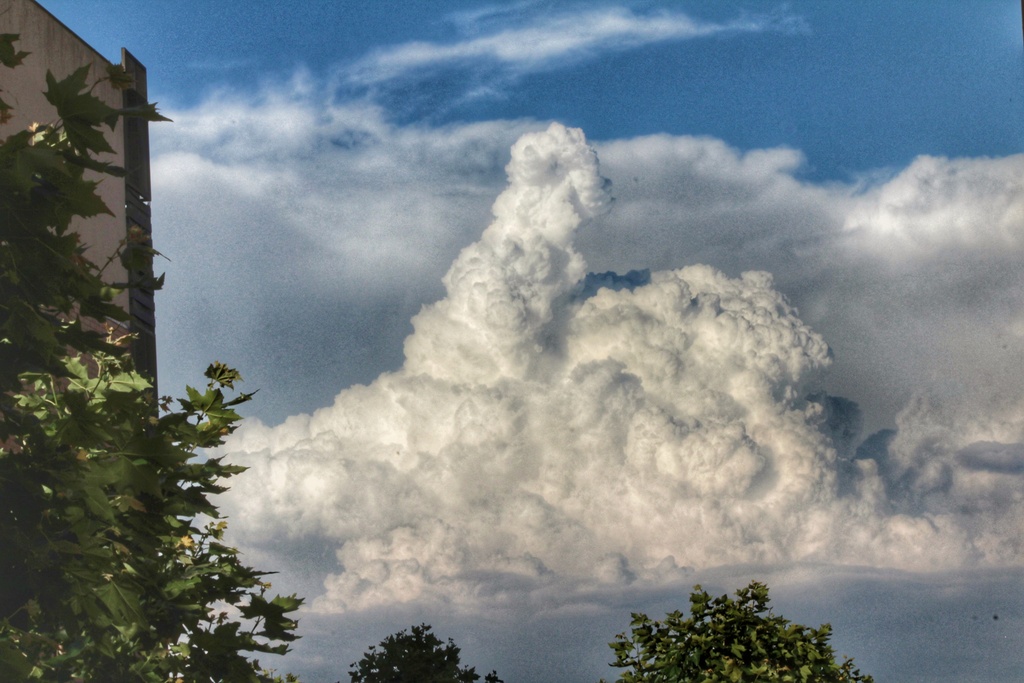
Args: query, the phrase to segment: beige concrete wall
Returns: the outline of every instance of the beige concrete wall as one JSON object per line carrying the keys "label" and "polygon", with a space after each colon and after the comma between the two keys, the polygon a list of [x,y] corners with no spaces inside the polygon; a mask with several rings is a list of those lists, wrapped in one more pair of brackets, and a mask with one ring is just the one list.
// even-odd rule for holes
{"label": "beige concrete wall", "polygon": [[[13,120],[0,126],[0,137],[5,137],[34,123],[53,123],[56,119],[55,109],[44,98],[45,78],[48,69],[59,81],[85,64],[91,65],[90,83],[105,76],[109,62],[33,0],[0,0],[0,33],[20,34],[16,48],[32,53],[15,69],[2,68],[3,99],[13,108]],[[117,249],[126,232],[125,207],[125,187],[122,179],[109,176],[96,177],[100,181],[99,194],[114,216],[103,215],[75,222],[72,227],[81,233],[84,244],[88,245],[87,257],[101,267]],[[123,166],[124,146],[123,134],[120,124],[115,131],[104,130],[107,140],[116,152],[103,159]],[[92,91],[112,107],[122,107],[122,93],[105,82]],[[110,282],[125,282],[128,276],[117,259],[104,272],[104,279]],[[127,309],[128,299],[125,292],[117,302]]]}

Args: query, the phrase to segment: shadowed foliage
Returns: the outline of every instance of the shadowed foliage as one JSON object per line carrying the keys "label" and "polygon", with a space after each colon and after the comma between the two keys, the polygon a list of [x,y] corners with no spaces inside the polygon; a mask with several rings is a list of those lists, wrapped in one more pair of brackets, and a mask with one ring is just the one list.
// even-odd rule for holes
{"label": "shadowed foliage", "polygon": [[827,623],[815,629],[792,623],[770,611],[767,585],[752,581],[747,587],[737,590],[735,599],[725,595],[713,598],[698,585],[690,597],[690,617],[678,611],[668,614],[663,621],[653,621],[645,614],[634,613],[630,632],[619,635],[611,645],[616,661],[610,666],[626,669],[617,680],[626,683],[874,683],[871,676],[860,674],[849,658],[838,664],[830,644],[831,628]]}
{"label": "shadowed foliage", "polygon": [[[268,681],[251,653],[284,653],[297,625],[290,615],[302,602],[297,597],[269,597],[265,573],[246,566],[223,538],[225,526],[211,497],[225,490],[220,481],[244,470],[203,454],[237,427],[235,408],[251,396],[227,395],[241,379],[237,371],[217,362],[208,367],[206,389],[187,388],[187,398],[156,400],[150,380],[132,369],[126,313],[112,301],[118,292],[131,285],[159,286],[160,282],[107,283],[101,267],[91,261],[71,222],[111,212],[96,193],[98,184],[125,173],[101,157],[113,150],[104,136],[125,116],[161,121],[152,104],[116,110],[94,95],[87,66],[60,80],[47,73],[44,95],[55,110],[55,119],[4,136],[0,150],[0,549],[0,681],[66,682]],[[156,255],[145,234],[129,230],[117,255],[131,274]],[[17,67],[27,53],[15,49],[16,35],[0,35],[0,72]],[[117,89],[131,83],[120,67],[110,66],[105,77]],[[10,121],[11,103],[0,99],[0,121]]]}
{"label": "shadowed foliage", "polygon": [[[359,662],[354,662],[349,673],[351,683],[472,683],[480,679],[474,668],[460,666],[460,650],[450,638],[445,644],[432,631],[430,625],[422,624],[389,636],[378,645],[371,646]],[[503,683],[493,670],[483,678],[486,683]]]}

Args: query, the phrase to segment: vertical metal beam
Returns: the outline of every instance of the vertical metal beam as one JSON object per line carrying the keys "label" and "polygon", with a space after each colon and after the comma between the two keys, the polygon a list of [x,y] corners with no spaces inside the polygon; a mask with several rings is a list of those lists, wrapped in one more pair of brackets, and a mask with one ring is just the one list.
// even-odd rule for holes
{"label": "vertical metal beam", "polygon": [[[126,228],[129,240],[142,240],[152,245],[150,159],[148,121],[130,117],[124,120]],[[129,307],[131,332],[135,335],[132,351],[136,369],[151,378],[156,391],[157,371],[154,292],[151,286],[153,271],[151,265],[144,270],[130,272]],[[124,91],[123,100],[125,108],[138,106],[148,101],[146,68],[127,50],[122,47],[122,65],[133,80],[132,87]]]}

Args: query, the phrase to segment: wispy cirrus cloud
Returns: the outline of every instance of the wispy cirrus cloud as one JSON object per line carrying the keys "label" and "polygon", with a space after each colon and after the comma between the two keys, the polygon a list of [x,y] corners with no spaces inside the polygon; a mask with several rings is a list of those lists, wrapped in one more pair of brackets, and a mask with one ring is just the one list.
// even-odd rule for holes
{"label": "wispy cirrus cloud", "polygon": [[[376,50],[353,64],[345,76],[354,85],[369,85],[385,82],[430,68],[463,66],[473,64],[501,68],[515,75],[554,68],[600,52],[625,50],[665,41],[684,40],[728,33],[754,33],[772,30],[789,32],[805,30],[806,26],[800,18],[778,15],[745,15],[724,23],[695,19],[681,12],[661,11],[654,13],[639,13],[624,7],[600,7],[581,11],[528,16],[516,26],[508,28],[509,16],[503,12],[502,29],[489,31],[487,16],[481,15],[482,32],[476,22],[467,22],[465,17],[455,17],[453,21],[466,37],[449,43],[418,41],[404,43]],[[529,5],[519,6],[519,13],[528,13]]]}

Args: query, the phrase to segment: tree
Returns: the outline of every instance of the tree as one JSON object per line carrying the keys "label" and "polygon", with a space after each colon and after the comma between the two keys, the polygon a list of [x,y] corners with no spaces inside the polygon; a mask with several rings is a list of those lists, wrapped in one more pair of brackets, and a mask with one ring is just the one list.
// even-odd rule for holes
{"label": "tree", "polygon": [[629,683],[713,683],[726,682],[873,683],[872,677],[860,673],[849,658],[838,664],[830,644],[831,628],[827,623],[815,629],[792,623],[770,611],[767,585],[755,581],[737,591],[735,600],[725,595],[713,598],[698,585],[690,596],[691,614],[687,619],[678,611],[668,614],[663,621],[653,621],[641,613],[633,613],[630,634],[619,634],[610,645],[616,655],[613,667],[628,669],[617,680]]}
{"label": "tree", "polygon": [[[431,630],[431,625],[411,626],[410,632],[403,630],[384,639],[379,645],[371,646],[360,661],[352,663],[353,668],[349,672],[351,683],[471,683],[480,679],[474,667],[459,667],[460,650],[450,638],[445,645]],[[486,683],[503,683],[493,670],[483,678]]]}
{"label": "tree", "polygon": [[[246,566],[223,538],[225,525],[210,497],[225,490],[220,481],[244,470],[203,454],[238,426],[235,408],[251,395],[227,396],[241,376],[220,362],[209,366],[205,391],[189,388],[174,410],[170,399],[155,399],[150,381],[133,369],[123,325],[128,315],[111,301],[119,288],[102,281],[102,269],[90,261],[70,222],[110,212],[95,192],[100,179],[125,173],[98,156],[111,150],[103,134],[126,115],[161,121],[152,104],[129,110],[112,109],[93,94],[88,84],[88,66],[59,81],[48,73],[45,94],[57,113],[54,121],[6,136],[0,144],[0,549],[0,680],[85,681],[160,683],[171,681],[262,681],[270,679],[247,653],[284,653],[297,625],[290,615],[302,602],[294,596],[269,598],[266,573]],[[129,273],[155,254],[144,235],[129,232],[119,254]],[[0,35],[0,66],[14,69],[27,54],[15,48],[16,35]],[[128,76],[118,67],[109,67],[106,79],[124,88]],[[0,123],[10,119],[10,106],[0,98]]]}

